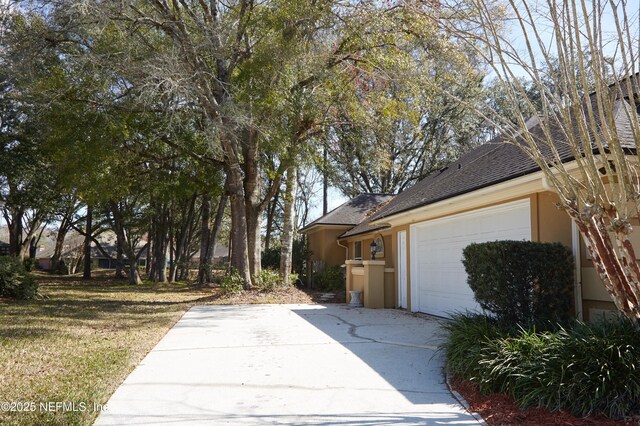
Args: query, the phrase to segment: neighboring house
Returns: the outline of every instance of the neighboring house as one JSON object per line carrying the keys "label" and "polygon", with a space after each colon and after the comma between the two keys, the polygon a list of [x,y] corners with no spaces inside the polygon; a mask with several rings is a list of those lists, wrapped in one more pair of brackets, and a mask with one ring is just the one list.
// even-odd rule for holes
{"label": "neighboring house", "polygon": [[362,245],[356,244],[356,252],[349,258],[346,246],[337,247],[338,237],[364,221],[373,209],[392,199],[394,195],[384,194],[361,194],[304,227],[300,231],[308,236],[310,255],[309,270],[307,275],[311,280],[314,272],[323,272],[326,267],[344,264],[346,259],[361,259],[364,253]]}
{"label": "neighboring house", "polygon": [[[115,269],[117,256],[116,239],[115,233],[108,231],[100,234],[97,238],[103,249],[111,258],[106,256],[92,242],[91,255],[93,268],[108,269]],[[62,249],[61,257],[65,264],[72,272],[77,272],[82,266],[81,264],[84,257],[84,243],[85,237],[72,229],[66,235]],[[51,259],[54,254],[57,234],[57,230],[48,228],[42,232],[38,241],[35,257],[37,264],[37,268],[43,270],[52,270]],[[0,228],[0,255],[3,255],[3,249],[6,245],[6,254],[8,254],[8,245],[3,241],[8,241],[8,228],[5,226]],[[147,250],[144,249],[138,261],[138,265],[142,266],[146,265]],[[147,243],[143,240],[138,243],[138,250]]]}
{"label": "neighboring house", "polygon": [[[49,270],[52,268],[51,259],[55,251],[56,240],[57,234],[57,230],[50,229],[46,229],[40,237],[37,248],[35,257],[37,262],[37,268],[44,270]],[[82,248],[84,244],[84,237],[74,231],[70,231],[67,235],[63,244],[61,256],[67,267],[72,269],[78,262],[83,253]]]}
{"label": "neighboring house", "polygon": [[[598,276],[577,230],[567,214],[556,206],[559,198],[550,188],[538,166],[518,147],[498,138],[473,150],[443,169],[429,176],[393,198],[372,194],[362,194],[300,230],[307,234],[314,261],[335,264],[346,258],[346,290],[362,290],[365,306],[390,308],[399,307],[415,312],[446,316],[455,311],[480,309],[469,286],[462,262],[462,251],[469,243],[499,240],[529,240],[545,242],[559,242],[572,249],[576,260],[576,277],[574,289],[574,306],[576,315],[587,320],[609,314],[615,308]],[[351,212],[361,200],[371,200],[359,212],[363,220],[335,220],[341,211]],[[558,146],[565,162],[572,162],[571,152],[559,141]],[[370,246],[375,241],[376,261],[371,261]],[[640,233],[633,233],[634,246],[640,247]],[[530,131],[534,133],[542,130],[533,122]],[[634,140],[621,141],[635,150]],[[620,135],[631,134],[620,130]]]}
{"label": "neighboring house", "polygon": [[[229,247],[225,244],[217,243],[215,249],[212,261],[212,266],[219,266],[225,264],[229,259]],[[198,269],[200,260],[200,249],[191,257],[190,264],[190,269]]]}

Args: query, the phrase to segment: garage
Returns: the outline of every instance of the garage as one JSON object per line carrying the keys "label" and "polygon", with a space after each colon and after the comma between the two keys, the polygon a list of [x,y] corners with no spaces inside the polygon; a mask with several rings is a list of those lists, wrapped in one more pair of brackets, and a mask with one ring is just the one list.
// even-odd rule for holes
{"label": "garage", "polygon": [[479,310],[479,306],[475,301],[472,292],[467,283],[467,278],[462,261],[462,251],[469,243],[502,240],[531,240],[530,201],[527,199],[508,203],[411,225],[410,232],[411,310],[447,317],[454,311]]}

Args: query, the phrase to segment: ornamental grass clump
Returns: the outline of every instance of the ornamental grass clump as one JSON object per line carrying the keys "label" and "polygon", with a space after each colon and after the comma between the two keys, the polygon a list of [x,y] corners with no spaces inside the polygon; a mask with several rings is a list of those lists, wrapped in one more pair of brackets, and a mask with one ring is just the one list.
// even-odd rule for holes
{"label": "ornamental grass clump", "polygon": [[448,337],[442,348],[446,351],[447,367],[451,373],[477,384],[483,393],[498,392],[510,394],[521,407],[544,407],[554,410],[566,410],[576,416],[603,415],[613,419],[620,419],[640,415],[640,331],[634,323],[627,319],[591,324],[576,322],[564,327],[557,327],[555,331],[538,331],[534,328],[508,329],[481,315],[460,314],[444,327],[448,332]]}
{"label": "ornamental grass clump", "polygon": [[447,338],[441,347],[446,353],[448,369],[454,374],[480,384],[478,379],[485,370],[479,363],[486,357],[482,352],[491,342],[507,335],[505,331],[499,327],[495,319],[478,314],[470,313],[456,313],[451,321],[443,323]]}

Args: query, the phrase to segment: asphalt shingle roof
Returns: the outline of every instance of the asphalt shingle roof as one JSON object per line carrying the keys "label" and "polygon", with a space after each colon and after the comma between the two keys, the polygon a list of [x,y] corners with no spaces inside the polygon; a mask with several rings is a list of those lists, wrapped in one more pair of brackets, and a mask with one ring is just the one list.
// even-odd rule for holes
{"label": "asphalt shingle roof", "polygon": [[354,226],[365,220],[370,211],[382,203],[391,199],[394,195],[386,194],[381,194],[365,193],[357,196],[334,209],[325,215],[317,219],[300,230],[304,231],[316,225],[341,225]]}
{"label": "asphalt shingle roof", "polygon": [[[399,194],[392,200],[367,218],[367,222],[380,220],[393,215],[500,183],[539,171],[539,167],[521,148],[513,143],[509,143],[501,136],[488,143],[484,144],[464,155],[444,169],[430,175],[410,188]],[[614,115],[621,144],[624,149],[636,150],[636,144],[625,108],[632,107],[626,102],[618,99],[614,104]],[[565,136],[559,128],[552,128],[551,132],[557,149],[563,162],[572,160],[574,156],[565,140]],[[382,227],[359,226],[342,235],[343,237],[367,232]],[[541,126],[535,123],[529,130],[536,140],[545,140]],[[545,147],[544,142],[540,142],[540,146]]]}

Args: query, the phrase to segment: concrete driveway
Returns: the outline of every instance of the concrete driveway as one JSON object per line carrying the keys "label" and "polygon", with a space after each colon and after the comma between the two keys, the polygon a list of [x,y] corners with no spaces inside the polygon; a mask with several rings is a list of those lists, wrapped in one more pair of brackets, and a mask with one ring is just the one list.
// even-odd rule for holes
{"label": "concrete driveway", "polygon": [[171,424],[278,424],[284,425],[321,424],[377,425],[382,424],[458,425],[479,424],[448,391],[443,377],[441,356],[436,353],[438,322],[393,310],[373,310],[335,305],[246,305],[242,306],[202,306],[192,308],[146,357],[111,397],[96,425]]}

